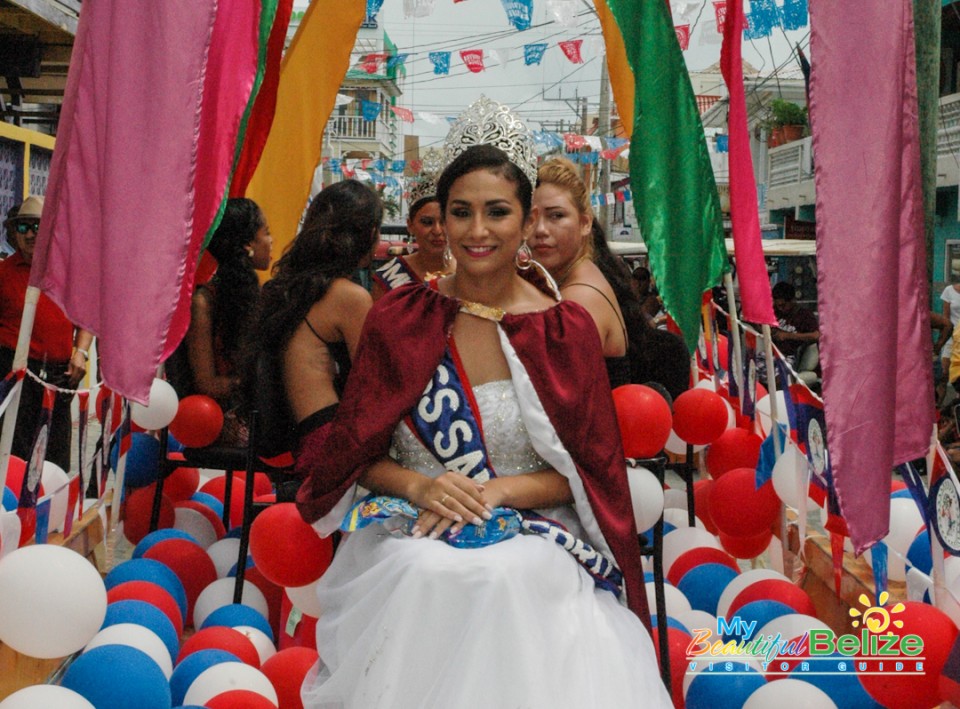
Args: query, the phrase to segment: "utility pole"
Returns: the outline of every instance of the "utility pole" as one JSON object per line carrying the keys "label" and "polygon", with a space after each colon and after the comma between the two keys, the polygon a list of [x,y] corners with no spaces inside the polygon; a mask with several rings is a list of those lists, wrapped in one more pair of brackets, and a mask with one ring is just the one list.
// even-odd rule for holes
{"label": "utility pole", "polygon": [[[598,119],[598,133],[601,138],[608,138],[611,134],[610,105],[611,99],[606,54],[601,61],[601,74]],[[600,191],[605,195],[609,194],[611,189],[610,170],[610,162],[601,159],[598,163],[600,170]],[[604,204],[600,209],[599,220],[605,234],[610,238],[611,218],[612,212],[611,205]]]}

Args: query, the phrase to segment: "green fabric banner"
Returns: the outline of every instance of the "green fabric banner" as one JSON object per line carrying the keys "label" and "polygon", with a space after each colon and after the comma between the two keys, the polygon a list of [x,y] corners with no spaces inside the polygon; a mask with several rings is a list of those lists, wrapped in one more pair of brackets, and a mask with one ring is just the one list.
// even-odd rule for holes
{"label": "green fabric banner", "polygon": [[694,352],[699,335],[702,292],[718,284],[727,266],[721,208],[698,108],[676,35],[668,4],[662,0],[607,0],[624,40],[628,60],[635,78],[634,119],[629,158],[631,187],[642,236],[648,247],[650,266],[665,307],[681,329],[689,351]]}

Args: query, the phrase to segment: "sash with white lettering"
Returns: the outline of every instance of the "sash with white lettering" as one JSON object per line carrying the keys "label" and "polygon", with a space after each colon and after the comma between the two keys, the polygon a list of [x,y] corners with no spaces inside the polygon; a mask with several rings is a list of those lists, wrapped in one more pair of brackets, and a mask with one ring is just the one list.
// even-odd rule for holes
{"label": "sash with white lettering", "polygon": [[[446,469],[459,472],[481,484],[496,476],[487,456],[481,424],[472,390],[464,384],[466,377],[451,343],[417,405],[405,420],[423,444]],[[493,519],[479,526],[468,524],[454,537],[443,536],[450,545],[469,548],[495,543],[514,536],[517,531],[543,536],[559,544],[572,555],[591,576],[597,585],[619,595],[622,587],[622,574],[614,564],[591,546],[577,538],[558,523],[530,510],[519,511],[508,508],[496,508]],[[353,509],[371,502],[371,498],[365,498]]]}
{"label": "sash with white lettering", "polygon": [[373,278],[386,292],[403,285],[421,280],[402,257],[396,257],[386,262],[372,273]]}

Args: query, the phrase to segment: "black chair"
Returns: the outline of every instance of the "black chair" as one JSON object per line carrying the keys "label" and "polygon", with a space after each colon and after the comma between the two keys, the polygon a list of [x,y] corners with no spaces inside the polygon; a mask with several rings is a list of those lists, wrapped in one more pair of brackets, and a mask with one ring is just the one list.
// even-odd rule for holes
{"label": "black chair", "polygon": [[177,468],[192,467],[226,471],[222,518],[225,529],[230,530],[230,515],[234,478],[231,471],[246,470],[246,479],[237,568],[234,591],[234,603],[241,602],[249,544],[250,528],[257,514],[267,507],[270,503],[255,503],[253,498],[254,492],[254,477],[258,472],[267,474],[277,492],[277,501],[291,501],[296,492],[298,483],[290,474],[292,468],[271,466],[259,456],[259,414],[254,409],[248,417],[249,436],[247,445],[243,447],[217,446],[183,449],[183,459],[173,459],[169,457],[167,433],[166,428],[160,433],[160,463],[150,522],[150,531],[155,531],[159,523],[164,482]]}

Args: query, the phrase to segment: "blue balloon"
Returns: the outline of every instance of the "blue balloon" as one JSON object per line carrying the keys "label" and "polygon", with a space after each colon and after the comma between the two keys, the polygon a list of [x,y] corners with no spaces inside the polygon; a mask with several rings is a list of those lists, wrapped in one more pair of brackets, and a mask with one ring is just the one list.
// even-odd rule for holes
{"label": "blue balloon", "polygon": [[677,584],[678,589],[684,594],[689,601],[693,609],[704,611],[712,615],[716,616],[718,602],[722,593],[733,578],[739,575],[737,571],[724,564],[712,563],[705,563],[692,568],[686,572]]}
{"label": "blue balloon", "polygon": [[[137,432],[132,434],[131,441],[131,447],[127,454],[125,473],[125,485],[132,488],[141,488],[156,482],[159,471],[159,461],[160,445],[157,439],[146,433]],[[110,458],[110,467],[116,472],[119,460],[119,437],[111,449]]]}
{"label": "blue balloon", "polygon": [[141,650],[126,645],[104,645],[83,653],[71,662],[62,679],[61,685],[82,695],[97,709],[123,709],[155,707],[170,707],[172,703],[170,687],[164,674],[154,660]]}
{"label": "blue balloon", "polygon": [[169,681],[173,702],[178,703],[183,701],[190,686],[201,673],[212,666],[226,662],[242,662],[235,654],[219,649],[203,649],[192,653],[179,662],[172,674]]}
{"label": "blue balloon", "polygon": [[2,508],[6,511],[15,511],[18,506],[18,499],[15,493],[8,487],[4,485],[2,501]]}
{"label": "blue balloon", "polygon": [[[247,558],[246,569],[250,569],[255,567],[255,563],[253,559],[252,555],[248,555]],[[238,564],[234,564],[229,571],[227,575],[229,577],[236,577],[237,573],[237,568]]]}
{"label": "blue balloon", "polygon": [[140,559],[154,545],[162,541],[170,539],[184,539],[194,543],[198,543],[195,537],[184,531],[172,528],[156,530],[147,534],[135,547],[132,554],[132,559]]}
{"label": "blue balloon", "polygon": [[181,443],[168,431],[167,436],[167,444],[168,452],[183,452],[186,447]]}
{"label": "blue balloon", "polygon": [[214,511],[218,517],[222,519],[224,510],[222,502],[212,495],[201,492],[195,492],[190,499],[205,505]]}
{"label": "blue balloon", "polygon": [[927,529],[923,529],[915,538],[911,544],[907,553],[907,559],[909,564],[930,577],[932,568],[932,556],[929,533]]}
{"label": "blue balloon", "polygon": [[156,583],[169,592],[180,608],[185,623],[188,608],[185,588],[177,575],[167,565],[152,559],[140,558],[127,561],[119,565],[107,574],[104,583],[108,591],[115,586],[128,581],[138,580]]}
{"label": "blue balloon", "polygon": [[100,629],[123,623],[131,623],[142,626],[152,631],[163,641],[171,656],[171,661],[175,660],[179,652],[180,639],[173,624],[165,613],[155,606],[145,601],[131,599],[118,601],[108,604],[105,618]]}
{"label": "blue balloon", "polygon": [[754,668],[738,663],[734,663],[735,671],[725,671],[725,662],[716,662],[714,669],[704,669],[695,676],[688,687],[685,703],[686,709],[741,709],[751,694],[767,683],[766,679]]}
{"label": "blue balloon", "polygon": [[727,624],[739,620],[744,624],[756,623],[748,629],[742,626],[731,628],[731,632],[723,635],[723,641],[734,640],[738,641],[749,633],[754,634],[760,631],[767,622],[783,615],[796,614],[795,610],[786,604],[770,600],[757,600],[744,605],[731,617],[726,618]]}
{"label": "blue balloon", "polygon": [[[688,635],[692,635],[689,629],[679,621],[671,616],[667,616],[667,628],[674,628],[680,630]],[[651,616],[651,627],[655,629],[658,627],[658,617],[656,613]]]}
{"label": "blue balloon", "polygon": [[902,488],[891,493],[891,499],[904,498],[912,498],[911,494],[908,488]]}
{"label": "blue balloon", "polygon": [[273,632],[267,620],[256,610],[249,606],[241,604],[230,604],[221,607],[212,612],[203,622],[201,629],[217,626],[231,627],[242,626],[250,626],[262,631],[273,641]]}
{"label": "blue balloon", "polygon": [[223,538],[233,538],[240,539],[242,531],[241,526],[235,526],[228,530]]}
{"label": "blue balloon", "polygon": [[831,656],[820,659],[804,661],[807,666],[799,665],[792,670],[789,676],[794,679],[802,680],[819,688],[830,697],[837,706],[846,709],[882,709],[882,705],[878,703],[866,692],[855,670],[855,663],[850,657],[846,657],[834,652]]}

